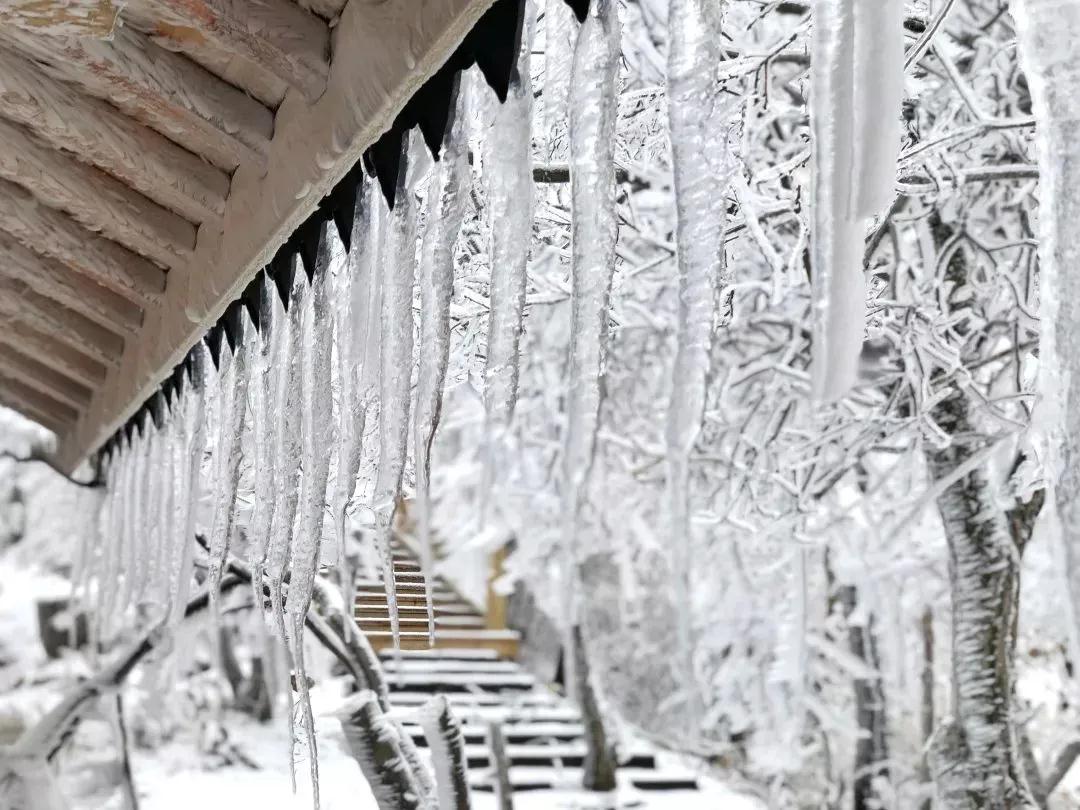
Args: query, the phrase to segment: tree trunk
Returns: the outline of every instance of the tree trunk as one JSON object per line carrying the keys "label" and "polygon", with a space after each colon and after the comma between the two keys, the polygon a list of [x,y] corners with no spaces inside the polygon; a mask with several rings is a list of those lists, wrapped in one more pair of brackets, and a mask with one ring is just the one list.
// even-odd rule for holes
{"label": "tree trunk", "polygon": [[587,657],[580,626],[574,626],[572,633],[575,663],[574,670],[584,729],[586,753],[583,763],[583,787],[588,790],[599,791],[613,791],[616,786],[616,761],[614,752],[607,738],[599,705],[590,677]]}
{"label": "tree trunk", "polygon": [[[936,732],[931,748],[931,765],[941,807],[945,810],[1026,810],[1036,807],[1023,771],[1021,754],[1012,714],[1015,625],[1019,587],[1019,555],[1012,538],[1006,513],[997,505],[994,486],[984,465],[978,465],[951,484],[937,500],[949,548],[949,572],[952,608],[953,713]],[[933,479],[940,482],[983,450],[986,441],[971,424],[968,397],[956,389],[937,405],[933,417],[952,441],[947,448],[927,450],[927,458]]]}
{"label": "tree trunk", "polygon": [[492,769],[494,777],[496,802],[497,810],[513,810],[513,791],[512,784],[509,774],[509,767],[505,741],[501,724],[497,721],[491,721],[488,727],[488,738],[491,755]]}
{"label": "tree trunk", "polygon": [[874,784],[876,778],[889,779],[888,758],[886,702],[883,685],[879,673],[879,661],[873,627],[873,613],[868,613],[865,625],[855,624],[851,619],[857,603],[857,588],[846,584],[838,589],[838,597],[847,626],[848,646],[853,655],[876,673],[873,678],[854,678],[853,683],[858,733],[855,754],[853,790],[853,810],[870,810],[878,806]]}

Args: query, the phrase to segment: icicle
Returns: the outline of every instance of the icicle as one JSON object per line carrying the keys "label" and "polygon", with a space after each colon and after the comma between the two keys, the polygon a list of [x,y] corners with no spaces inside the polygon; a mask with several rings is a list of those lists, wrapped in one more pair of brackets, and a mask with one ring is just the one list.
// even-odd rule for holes
{"label": "icicle", "polygon": [[138,522],[137,534],[139,547],[136,555],[134,571],[134,589],[131,597],[137,614],[141,614],[141,608],[145,600],[150,563],[153,552],[153,522],[160,496],[159,490],[155,488],[160,482],[160,460],[158,450],[160,443],[158,431],[149,416],[145,422],[144,429],[142,470],[137,479],[139,489]]}
{"label": "icicle", "polygon": [[170,410],[162,435],[159,459],[161,480],[160,485],[160,497],[157,509],[157,521],[154,527],[155,536],[149,575],[151,583],[150,600],[167,612],[171,590],[170,580],[172,539],[175,520],[175,479],[176,471],[174,463],[179,417],[175,407]]}
{"label": "icicle", "polygon": [[892,199],[903,79],[902,2],[890,0],[882,4],[857,3],[853,0],[822,0],[815,7],[811,77],[811,125],[813,137],[813,197],[814,223],[812,249],[814,326],[811,370],[813,396],[821,401],[842,397],[855,383],[865,316],[865,283],[862,267],[864,219]]}
{"label": "icicle", "polygon": [[453,120],[440,163],[430,175],[428,225],[423,239],[420,281],[421,346],[416,397],[415,434],[416,499],[418,510],[418,529],[428,622],[429,644],[434,645],[434,617],[431,585],[433,570],[429,480],[431,447],[440,418],[443,388],[448,366],[450,338],[450,304],[453,291],[454,251],[463,219],[470,178],[467,153],[465,92],[463,86],[459,92]]}
{"label": "icicle", "polygon": [[722,93],[715,71],[724,58],[721,31],[722,5],[708,0],[670,0],[667,93],[677,217],[678,301],[677,344],[665,430],[667,449],[667,529],[675,573],[673,584],[679,609],[679,672],[691,673],[690,607],[691,529],[689,514],[689,458],[700,429],[705,400],[714,312],[718,287],[726,285],[724,251],[727,188],[735,170],[728,134],[731,105]]}
{"label": "icicle", "polygon": [[570,6],[563,0],[546,0],[544,14],[544,29],[545,45],[543,101],[544,129],[548,136],[547,157],[551,162],[565,161],[568,149],[567,135],[574,43],[574,38],[578,25]]}
{"label": "icicle", "polygon": [[283,580],[288,565],[290,545],[298,507],[302,469],[301,462],[302,428],[301,391],[303,364],[303,312],[307,302],[307,280],[303,272],[296,271],[290,291],[290,304],[286,323],[287,337],[285,375],[278,380],[285,388],[276,394],[283,405],[277,413],[282,421],[279,444],[275,462],[275,492],[279,503],[273,515],[265,567],[270,587],[272,618],[271,630],[284,642],[287,637],[284,619]]}
{"label": "icicle", "polygon": [[338,456],[331,506],[334,521],[338,565],[345,567],[345,539],[347,510],[354,491],[362,459],[366,403],[361,399],[358,375],[366,346],[358,337],[369,333],[371,327],[364,294],[370,281],[372,264],[370,234],[372,216],[368,182],[360,185],[352,229],[352,238],[346,264],[336,275],[338,282],[338,310],[335,321],[340,400],[337,437]]}
{"label": "icicle", "polygon": [[178,448],[179,464],[177,468],[182,477],[177,490],[180,494],[177,513],[177,532],[174,539],[172,577],[173,597],[170,602],[169,627],[175,630],[183,617],[191,587],[195,533],[195,508],[201,496],[201,468],[205,445],[205,401],[208,385],[207,367],[211,364],[206,346],[201,341],[195,346],[192,379],[183,394],[182,418],[184,423],[182,434],[183,440]]}
{"label": "icicle", "polygon": [[1070,619],[1071,659],[1080,656],[1080,441],[1080,281],[1075,270],[1080,260],[1080,244],[1071,236],[1080,215],[1080,162],[1077,158],[1075,124],[1080,106],[1073,90],[1080,75],[1080,60],[1075,45],[1080,34],[1080,10],[1075,3],[1040,0],[1023,0],[1009,5],[1017,23],[1020,60],[1031,92],[1039,173],[1039,309],[1040,330],[1038,383],[1041,395],[1033,420],[1040,437],[1048,487],[1047,497],[1057,513],[1048,517],[1048,524],[1059,523],[1071,614]]}
{"label": "icicle", "polygon": [[96,601],[100,638],[103,643],[111,640],[114,613],[118,592],[116,583],[120,574],[124,527],[124,492],[127,479],[128,463],[130,456],[128,445],[124,443],[116,452],[110,460],[109,478],[107,482],[109,499],[108,516],[105,532],[105,551],[104,566],[98,584],[99,592]]}
{"label": "icicle", "polygon": [[250,386],[251,400],[252,431],[255,453],[254,503],[248,553],[255,605],[261,605],[265,603],[262,577],[277,500],[277,468],[280,458],[285,386],[288,374],[287,359],[285,354],[287,329],[284,311],[279,303],[271,281],[266,278],[261,290],[260,311],[261,333],[253,359],[254,384]]}
{"label": "icicle", "polygon": [[[490,213],[491,249],[490,317],[488,323],[484,394],[487,448],[481,494],[483,515],[494,478],[495,455],[509,427],[517,398],[519,371],[519,350],[525,301],[528,258],[532,231],[533,193],[531,146],[532,95],[530,75],[531,35],[523,35],[517,67],[505,103],[497,104],[493,124],[485,142],[484,175],[487,186],[487,206]],[[526,4],[526,20],[532,20],[532,6]]]}
{"label": "icicle", "polygon": [[[289,553],[299,502],[301,474],[302,428],[303,314],[308,302],[306,275],[295,269],[289,296],[290,302],[286,321],[282,323],[286,343],[281,360],[285,361],[277,380],[282,389],[274,393],[282,405],[276,412],[282,423],[274,456],[274,495],[279,501],[273,512],[265,564],[265,573],[269,584],[271,608],[270,631],[281,642],[287,659],[293,658],[287,642],[288,637],[284,613],[283,579],[289,563]],[[291,711],[287,715],[290,743],[289,765],[293,788],[295,792],[295,728]],[[286,671],[285,686],[287,691],[288,679]]]}
{"label": "icicle", "polygon": [[[222,393],[217,444],[218,464],[215,484],[217,488],[212,527],[209,540],[210,548],[208,578],[209,598],[215,631],[219,624],[220,583],[235,528],[239,507],[237,492],[243,455],[242,439],[247,407],[247,397],[249,377],[248,360],[248,345],[243,337],[245,329],[241,329],[235,352],[231,354],[223,347],[223,364],[227,363],[226,373],[222,377]],[[220,631],[214,636],[220,639]]]}
{"label": "icicle", "polygon": [[855,187],[851,202],[851,214],[855,217],[871,217],[890,204],[895,196],[898,152],[900,148],[904,69],[904,0],[883,0],[877,3],[854,2],[854,97],[855,121],[854,165],[851,177]]}
{"label": "icicle", "polygon": [[[392,525],[400,497],[402,478],[406,460],[413,360],[413,290],[415,273],[416,215],[415,194],[409,182],[399,192],[397,203],[387,222],[388,234],[386,254],[381,260],[382,284],[380,381],[379,404],[380,450],[375,492],[376,528],[394,646],[399,649],[399,623],[392,553]],[[410,133],[407,160],[410,180],[414,177],[422,153],[416,133]]]}
{"label": "icicle", "polygon": [[303,651],[304,625],[311,599],[314,582],[318,566],[334,429],[331,386],[334,322],[330,292],[330,247],[327,226],[323,227],[320,237],[314,282],[308,296],[310,302],[304,308],[301,418],[303,479],[302,484],[302,505],[299,528],[291,548],[291,574],[288,605],[292,626],[293,653],[308,744],[315,808],[319,806],[317,746]]}
{"label": "icicle", "polygon": [[566,422],[563,452],[563,497],[566,630],[571,629],[576,619],[572,584],[575,579],[578,523],[594,455],[601,397],[604,348],[606,340],[609,296],[614,269],[617,232],[614,190],[614,142],[618,61],[621,31],[615,0],[596,0],[581,30],[575,51],[571,97],[570,144],[572,211],[572,303]]}

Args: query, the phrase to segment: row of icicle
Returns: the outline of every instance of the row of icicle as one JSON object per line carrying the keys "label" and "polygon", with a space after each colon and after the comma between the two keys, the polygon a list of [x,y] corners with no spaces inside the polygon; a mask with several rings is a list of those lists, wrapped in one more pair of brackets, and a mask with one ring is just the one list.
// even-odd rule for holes
{"label": "row of icicle", "polygon": [[[197,350],[194,378],[159,428],[149,419],[107,461],[108,494],[98,518],[98,537],[82,549],[75,591],[92,610],[95,644],[158,623],[174,630],[183,616],[193,579],[196,534],[205,535],[211,612],[219,616],[222,573],[243,527],[257,604],[264,605],[263,582],[269,589],[268,630],[284,642],[295,669],[317,791],[314,730],[304,668],[303,627],[321,557],[342,560],[349,514],[361,503],[372,508],[395,646],[399,640],[390,533],[406,470],[411,426],[420,548],[425,582],[429,637],[433,638],[430,461],[448,367],[455,254],[472,184],[467,127],[470,97],[464,81],[441,160],[432,165],[418,144],[411,145],[403,191],[393,212],[367,184],[361,191],[348,254],[335,259],[333,225],[324,225],[313,279],[295,271],[286,309],[269,283],[264,285],[259,331],[246,321],[234,352],[223,351],[216,370],[203,343]],[[822,0],[814,41],[815,227],[815,392],[834,397],[852,383],[862,324],[862,296],[861,223],[884,203],[895,166],[894,129],[870,138],[871,124],[896,117],[898,79],[874,96],[859,76],[895,75],[899,32],[878,25],[899,23],[898,0],[862,11],[853,0]],[[669,15],[668,105],[677,209],[678,291],[677,351],[666,428],[670,530],[674,549],[689,548],[688,461],[701,422],[718,291],[725,282],[723,251],[727,191],[737,168],[730,131],[734,114],[715,72],[723,57],[719,31],[722,5],[700,0],[671,0]],[[617,231],[613,168],[621,29],[614,0],[597,0],[577,35],[571,69],[552,55],[570,36],[569,11],[558,2],[546,17],[549,51],[545,93],[568,108],[572,214],[572,317],[562,478],[567,572],[567,626],[574,624],[575,540],[595,449]],[[533,217],[531,51],[534,13],[529,8],[516,81],[481,146],[487,208],[491,213],[491,283],[484,398],[489,447],[484,477],[491,486],[494,450],[513,419]],[[321,549],[325,512],[329,511],[337,554]],[[240,496],[245,456],[252,480],[250,510]],[[376,459],[372,480],[358,487],[365,452]],[[683,654],[689,656],[689,616],[683,613],[678,631]],[[690,559],[677,559],[676,577],[688,581]],[[205,493],[210,509],[204,522],[197,511]],[[419,317],[414,319],[414,287],[419,287]]]}

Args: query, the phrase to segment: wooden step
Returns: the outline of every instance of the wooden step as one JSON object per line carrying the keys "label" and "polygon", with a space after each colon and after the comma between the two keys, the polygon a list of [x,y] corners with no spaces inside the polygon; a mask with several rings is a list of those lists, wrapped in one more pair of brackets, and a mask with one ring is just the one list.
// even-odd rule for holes
{"label": "wooden step", "polygon": [[[472,607],[463,603],[433,603],[433,608],[436,616],[477,616],[481,615]],[[355,611],[360,615],[360,611],[375,612],[379,616],[386,616],[388,608],[385,598],[379,601],[373,600],[357,601],[354,606]],[[427,617],[426,605],[409,605],[398,603],[398,609],[399,615],[413,615]]]}
{"label": "wooden step", "polygon": [[517,673],[525,671],[520,665],[513,661],[493,660],[464,660],[445,658],[423,658],[405,657],[399,662],[391,657],[383,660],[382,665],[385,672],[390,673],[399,671],[428,673],[435,672],[451,672],[466,673],[470,672],[493,673]]}
{"label": "wooden step", "polygon": [[[504,724],[502,728],[504,738],[507,744],[525,745],[547,740],[565,742],[580,741],[583,735],[583,726],[580,722],[547,723],[528,723]],[[484,745],[488,743],[488,727],[478,724],[462,723],[462,733],[466,744]],[[427,742],[423,730],[419,725],[406,723],[403,727],[406,733],[413,737],[415,743],[421,747],[427,747]]]}
{"label": "wooden step", "polygon": [[[508,630],[448,630],[437,634],[435,642],[435,648],[478,648],[495,650],[501,657],[516,658],[521,637],[517,632]],[[400,640],[402,649],[411,650],[430,649],[428,635],[424,633],[401,633]],[[393,649],[393,638],[390,632],[371,632],[365,634],[376,652]]]}
{"label": "wooden step", "polygon": [[[396,592],[398,606],[426,606],[426,598],[424,592],[414,593]],[[356,593],[356,602],[365,604],[378,603],[387,604],[385,592],[371,589]],[[434,591],[432,595],[432,604],[462,604],[460,597],[448,591]]]}
{"label": "wooden step", "polygon": [[[477,616],[457,615],[449,616],[436,614],[435,619],[436,632],[443,629],[484,629],[485,623],[482,617]],[[364,617],[356,616],[362,630],[389,630],[391,626],[391,619],[386,609],[380,615]],[[405,629],[407,625],[411,627],[415,626],[420,631],[427,631],[428,621],[426,612],[418,615],[414,613],[404,614],[398,611],[399,628]]]}
{"label": "wooden step", "polygon": [[[395,580],[395,590],[399,593],[409,593],[424,594],[426,590],[426,586],[422,580],[418,582],[414,581],[402,581],[400,578]],[[357,582],[357,588],[358,592],[365,592],[375,590],[384,590],[384,583],[380,580],[362,580]],[[451,592],[444,586],[433,585],[432,591],[441,591],[445,593]]]}
{"label": "wooden step", "polygon": [[[509,776],[514,792],[568,788],[580,788],[582,779],[581,768],[533,768],[518,767],[509,769]],[[629,785],[641,791],[659,791],[698,790],[697,777],[691,773],[678,772],[666,773],[650,769],[635,769],[627,767],[618,769],[618,777],[620,784]],[[489,772],[469,772],[470,788],[478,792],[492,792],[495,786]]]}
{"label": "wooden step", "polygon": [[[525,673],[421,673],[399,672],[387,677],[388,685],[391,691],[434,692],[444,693],[457,692],[475,693],[476,689],[491,692],[514,691],[529,691],[537,685],[533,676]],[[440,636],[436,634],[437,641]]]}
{"label": "wooden step", "polygon": [[465,648],[460,649],[408,651],[397,654],[390,652],[384,653],[380,656],[385,664],[395,662],[399,659],[406,661],[498,661],[498,655],[493,650],[482,648],[471,649]]}

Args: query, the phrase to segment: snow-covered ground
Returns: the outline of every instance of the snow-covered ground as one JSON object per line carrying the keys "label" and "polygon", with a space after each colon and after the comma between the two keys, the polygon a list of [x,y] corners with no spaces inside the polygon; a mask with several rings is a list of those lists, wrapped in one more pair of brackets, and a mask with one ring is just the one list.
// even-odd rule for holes
{"label": "snow-covered ground", "polygon": [[[210,770],[200,767],[192,739],[178,739],[154,751],[134,751],[132,764],[141,810],[181,810],[248,807],[263,810],[309,810],[312,802],[306,761],[298,762],[296,794],[291,791],[287,760],[288,743],[282,723],[260,725],[241,715],[228,725],[230,738],[260,770],[238,765]],[[560,808],[652,808],[670,810],[764,810],[764,804],[730,790],[714,780],[702,778],[699,791],[643,792],[628,788],[614,794],[591,794],[569,788],[557,791],[530,791],[514,794],[515,810],[556,810]],[[317,721],[322,810],[376,810],[374,800],[356,762],[348,755],[340,725],[325,701],[319,701]],[[493,794],[473,792],[474,810],[494,810],[496,804]]]}

